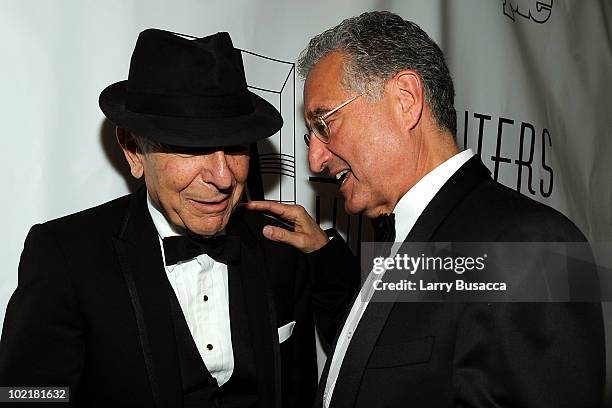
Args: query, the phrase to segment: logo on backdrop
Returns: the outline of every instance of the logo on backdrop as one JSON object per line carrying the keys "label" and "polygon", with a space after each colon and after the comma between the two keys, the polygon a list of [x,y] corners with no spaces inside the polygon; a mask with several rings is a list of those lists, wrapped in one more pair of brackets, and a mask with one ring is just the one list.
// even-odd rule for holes
{"label": "logo on backdrop", "polygon": [[521,17],[539,24],[542,24],[547,22],[551,16],[553,4],[553,0],[540,1],[536,0],[504,0],[503,5],[503,13],[509,18],[514,21],[516,21],[516,16]]}
{"label": "logo on backdrop", "polygon": [[[476,112],[471,113],[465,110],[463,121],[463,140],[461,140],[461,127],[458,128],[457,137],[458,142],[462,142],[464,148],[471,147],[482,159],[486,164],[489,159],[493,164],[493,178],[497,181],[500,174],[500,169],[506,174],[516,173],[516,186],[508,185],[525,195],[546,198],[552,194],[554,175],[550,160],[552,153],[552,139],[550,131],[545,127],[517,119],[494,116]],[[484,155],[483,151],[494,152],[490,157]],[[513,152],[507,146],[518,146]]]}
{"label": "logo on backdrop", "polygon": [[273,136],[258,142],[256,146],[257,151],[252,153],[248,186],[251,199],[263,199],[272,200],[295,205],[296,198],[295,150],[296,140],[295,112],[296,108],[295,99],[295,63],[273,58],[241,49],[247,79],[250,90],[265,99],[277,108],[281,114],[284,122],[282,128]]}

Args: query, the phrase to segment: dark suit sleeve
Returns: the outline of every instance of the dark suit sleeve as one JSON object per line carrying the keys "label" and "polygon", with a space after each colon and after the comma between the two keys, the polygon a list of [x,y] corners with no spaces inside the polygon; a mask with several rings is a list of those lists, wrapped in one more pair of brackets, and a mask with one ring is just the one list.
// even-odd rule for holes
{"label": "dark suit sleeve", "polygon": [[353,255],[341,236],[335,233],[332,238],[325,246],[314,252],[306,255],[312,279],[312,304],[316,322],[319,332],[326,348],[331,345],[338,330],[359,286],[360,276],[358,259]]}
{"label": "dark suit sleeve", "polygon": [[[601,303],[570,303],[496,303],[492,304],[474,303],[466,305],[458,319],[453,378],[456,391],[456,407],[505,407],[560,408],[564,407],[599,408],[603,392],[605,373],[605,350]],[[530,242],[569,242],[586,241],[578,229],[566,219],[546,217],[518,223],[516,227],[506,231],[497,239],[501,242],[517,241]]]}
{"label": "dark suit sleeve", "polygon": [[36,225],[29,231],[19,265],[18,286],[11,298],[7,307],[0,346],[0,386],[69,386],[71,395],[76,395],[78,385],[83,367],[84,343],[84,324],[75,298],[73,285],[67,274],[68,265],[60,247],[48,229],[42,225]]}

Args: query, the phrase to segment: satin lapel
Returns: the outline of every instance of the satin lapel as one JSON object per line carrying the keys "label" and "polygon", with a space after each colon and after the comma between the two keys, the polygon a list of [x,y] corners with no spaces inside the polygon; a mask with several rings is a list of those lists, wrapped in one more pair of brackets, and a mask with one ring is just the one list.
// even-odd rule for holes
{"label": "satin lapel", "polygon": [[335,346],[328,355],[321,375],[316,394],[313,406],[313,408],[318,408],[322,407],[323,402],[323,398],[330,367],[333,354]]}
{"label": "satin lapel", "polygon": [[133,195],[132,203],[124,222],[122,230],[114,242],[120,266],[128,288],[137,324],[148,376],[156,406],[163,407],[182,407],[182,390],[174,330],[168,296],[168,283],[162,259],[157,233],[146,205],[146,190],[143,188]]}
{"label": "satin lapel", "polygon": [[[362,317],[347,349],[333,394],[330,408],[354,407],[365,368],[379,336],[394,305],[392,301],[377,301],[377,295],[383,295],[376,291]],[[478,185],[488,178],[490,173],[479,158],[475,156],[463,165],[447,182],[424,210],[406,239],[406,242],[428,242],[434,235],[437,228],[458,203]]]}
{"label": "satin lapel", "polygon": [[228,272],[233,273],[239,268],[241,278],[249,328],[253,349],[258,380],[259,406],[280,408],[282,399],[280,349],[278,338],[276,313],[265,265],[266,263],[263,250],[239,214],[235,214],[228,229],[228,233],[240,235],[241,254],[239,264],[228,264]]}

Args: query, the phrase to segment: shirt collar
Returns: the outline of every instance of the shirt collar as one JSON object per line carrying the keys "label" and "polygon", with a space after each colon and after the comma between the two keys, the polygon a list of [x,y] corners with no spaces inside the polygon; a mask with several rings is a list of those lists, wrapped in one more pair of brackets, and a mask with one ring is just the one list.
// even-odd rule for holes
{"label": "shirt collar", "polygon": [[[148,190],[147,193],[147,206],[155,227],[157,231],[162,255],[162,260],[165,266],[165,255],[163,249],[163,238],[174,236],[186,235],[185,230],[172,224],[160,210],[154,204]],[[206,255],[203,254],[195,258],[200,265],[205,265],[210,264],[214,261]],[[177,265],[166,265],[165,267],[168,272],[172,272]],[[216,234],[217,235],[225,234],[225,229]]]}
{"label": "shirt collar", "polygon": [[158,234],[161,239],[172,236],[184,235],[184,232],[177,227],[170,223],[163,213],[155,206],[147,190],[147,206]]}
{"label": "shirt collar", "polygon": [[396,225],[396,242],[403,242],[415,224],[417,220],[430,202],[443,186],[459,168],[475,155],[471,149],[467,149],[455,155],[433,169],[417,182],[398,202],[394,210]]}

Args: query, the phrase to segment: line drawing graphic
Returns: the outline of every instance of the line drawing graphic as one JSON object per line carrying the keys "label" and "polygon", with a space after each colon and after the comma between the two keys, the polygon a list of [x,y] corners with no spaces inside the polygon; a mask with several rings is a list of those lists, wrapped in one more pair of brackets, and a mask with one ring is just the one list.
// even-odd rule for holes
{"label": "line drawing graphic", "polygon": [[[295,99],[295,63],[266,56],[247,50],[241,49],[249,89],[275,106],[282,115],[284,122],[282,128],[274,135],[268,139],[257,143],[256,150],[251,156],[251,160],[257,160],[255,167],[259,169],[261,177],[258,181],[264,196],[254,198],[271,200],[295,205],[297,193],[295,163],[295,112],[296,108]],[[252,189],[259,191],[258,186]]]}
{"label": "line drawing graphic", "polygon": [[551,16],[553,5],[553,0],[548,0],[548,2],[539,0],[503,0],[503,13],[509,18],[514,21],[516,21],[515,17],[516,15],[539,24],[543,24],[547,22]]}
{"label": "line drawing graphic", "polygon": [[[258,142],[252,148],[250,170],[248,181],[252,199],[271,200],[295,205],[297,200],[296,169],[296,70],[295,63],[278,59],[241,49],[249,89],[275,106],[282,115],[284,123],[279,132],[271,137]],[[330,224],[340,232],[353,252],[359,255],[361,240],[371,235],[368,223],[364,223],[361,215],[349,215],[344,210],[344,202],[337,188],[338,183],[335,178],[320,176],[310,176],[308,181],[314,193],[315,212],[314,217],[317,223],[326,227]]]}

